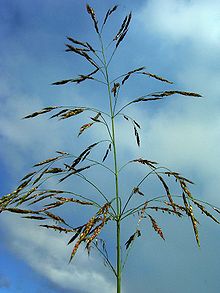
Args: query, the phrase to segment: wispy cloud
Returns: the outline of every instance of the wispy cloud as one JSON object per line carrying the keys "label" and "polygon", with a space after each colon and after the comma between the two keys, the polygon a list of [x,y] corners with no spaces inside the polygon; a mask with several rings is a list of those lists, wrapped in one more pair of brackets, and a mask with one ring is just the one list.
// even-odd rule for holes
{"label": "wispy cloud", "polygon": [[[80,292],[93,293],[100,292],[101,287],[103,293],[113,293],[115,288],[113,282],[110,281],[108,271],[103,270],[101,261],[100,263],[92,256],[88,258],[87,252],[82,249],[78,252],[79,256],[72,263],[68,265],[68,261],[71,251],[71,247],[66,247],[69,237],[65,235],[56,235],[56,233],[44,230],[37,226],[36,223],[26,222],[24,226],[23,220],[11,215],[5,215],[1,218],[4,224],[4,228],[9,231],[8,235],[10,248],[31,266],[36,271],[41,275],[49,280],[61,288],[66,289],[79,290]],[[8,285],[8,283],[2,279],[2,286]]]}
{"label": "wispy cloud", "polygon": [[[144,149],[148,150],[151,157],[181,170],[185,170],[189,174],[193,174],[202,185],[203,190],[210,200],[214,200],[218,204],[219,200],[216,194],[215,189],[219,187],[218,179],[219,153],[217,146],[220,141],[219,98],[219,90],[218,81],[220,77],[220,63],[217,57],[217,53],[219,49],[220,27],[220,18],[218,12],[220,8],[219,1],[180,1],[171,0],[167,1],[147,1],[138,14],[137,21],[142,23],[145,30],[141,33],[154,37],[161,46],[155,48],[157,55],[161,56],[162,63],[167,62],[163,59],[167,51],[171,51],[173,60],[176,60],[176,64],[171,64],[176,84],[173,87],[188,89],[199,92],[205,97],[199,100],[188,98],[177,97],[179,96],[169,98],[161,104],[161,108],[154,113],[152,108],[152,112],[143,118],[142,124],[147,125],[146,130],[146,135],[144,141]],[[165,42],[166,46],[162,47]],[[143,114],[144,110],[140,109]],[[180,51],[176,50],[180,47]]]}
{"label": "wispy cloud", "polygon": [[180,1],[174,0],[162,1],[164,0],[154,1],[149,0],[141,13],[145,27],[152,32],[159,34],[165,39],[165,38],[173,42],[181,42],[179,41],[192,42],[198,46],[202,43],[205,47],[209,46],[219,48],[220,28],[220,24],[219,11],[220,5],[219,1],[214,0],[209,2],[203,0],[201,1],[196,0],[190,1]]}

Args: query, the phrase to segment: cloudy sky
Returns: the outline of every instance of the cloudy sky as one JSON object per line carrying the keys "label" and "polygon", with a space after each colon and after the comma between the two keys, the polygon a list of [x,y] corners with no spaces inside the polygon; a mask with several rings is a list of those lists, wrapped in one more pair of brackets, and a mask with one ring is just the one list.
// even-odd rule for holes
{"label": "cloudy sky", "polygon": [[[177,96],[173,96],[163,101],[137,105],[126,112],[134,117],[141,125],[142,148],[137,148],[131,127],[123,120],[117,120],[118,151],[121,161],[142,157],[153,160],[182,173],[196,183],[193,187],[194,196],[220,207],[220,182],[219,177],[220,155],[219,147],[220,139],[220,102],[219,98],[220,62],[219,56],[220,44],[220,2],[216,0],[165,0],[112,1],[92,0],[89,3],[100,17],[115,4],[119,4],[118,10],[106,27],[105,42],[116,32],[126,14],[134,12],[129,32],[117,52],[110,68],[113,77],[120,75],[138,67],[146,66],[146,71],[163,76],[176,84],[167,86],[153,79],[137,77],[130,80],[120,98],[120,104],[147,93],[169,89],[199,92],[205,98],[199,99]],[[1,194],[6,194],[15,188],[19,180],[30,168],[34,163],[53,156],[56,150],[70,151],[78,154],[80,149],[103,137],[104,133],[103,128],[93,128],[77,139],[78,128],[91,116],[85,115],[78,119],[61,123],[43,118],[30,120],[20,120],[23,116],[49,105],[86,105],[103,108],[108,106],[107,97],[102,85],[95,85],[93,81],[80,85],[68,85],[54,88],[50,84],[55,81],[74,77],[78,74],[90,72],[91,68],[78,57],[64,52],[65,37],[70,36],[97,44],[95,33],[90,19],[85,9],[86,1],[68,0],[40,0],[36,1],[20,0],[0,0],[1,7],[0,14],[0,141],[1,145],[0,154]],[[1,240],[0,245],[0,291],[10,293],[14,292],[29,293],[53,292],[62,293],[115,293],[115,280],[97,255],[92,253],[89,259],[83,249],[79,251],[73,263],[68,265],[71,248],[66,246],[69,236],[41,229],[36,223],[22,219],[16,215],[2,213],[0,219]],[[147,223],[144,235],[135,244],[123,274],[123,293],[141,292],[164,293],[184,292],[217,293],[220,287],[219,272],[219,247],[220,243],[219,226],[197,213],[200,225],[201,249],[197,248],[189,219],[179,220],[171,216],[159,216],[158,220],[167,240],[162,242]],[[141,176],[143,169],[134,170],[128,168],[121,180],[121,189],[125,193],[134,186],[127,186],[129,182],[137,182],[135,176]],[[113,189],[111,181],[98,169],[96,174],[103,189]],[[110,240],[110,255],[114,258],[113,243],[113,226],[109,225],[105,236]],[[153,181],[145,190],[149,197],[160,191]],[[133,224],[128,221],[128,226],[123,226],[123,242],[134,232],[129,229]],[[74,209],[74,220],[78,223],[85,218],[81,211]],[[78,189],[88,192],[87,187],[78,185]]]}

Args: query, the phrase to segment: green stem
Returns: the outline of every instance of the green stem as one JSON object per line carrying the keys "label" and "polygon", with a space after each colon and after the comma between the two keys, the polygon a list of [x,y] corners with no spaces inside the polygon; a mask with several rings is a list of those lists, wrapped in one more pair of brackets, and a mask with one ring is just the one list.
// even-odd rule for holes
{"label": "green stem", "polygon": [[111,119],[111,136],[113,148],[114,171],[115,175],[115,186],[116,208],[116,260],[117,266],[116,270],[117,288],[117,293],[121,293],[121,242],[120,238],[121,234],[120,230],[121,222],[121,203],[119,195],[119,187],[118,176],[117,155],[116,147],[115,134],[114,113],[112,99],[110,82],[108,74],[108,68],[109,62],[107,63],[105,55],[103,43],[101,37],[100,38],[100,42],[101,42],[103,58],[105,71],[107,85],[108,91],[109,103]]}

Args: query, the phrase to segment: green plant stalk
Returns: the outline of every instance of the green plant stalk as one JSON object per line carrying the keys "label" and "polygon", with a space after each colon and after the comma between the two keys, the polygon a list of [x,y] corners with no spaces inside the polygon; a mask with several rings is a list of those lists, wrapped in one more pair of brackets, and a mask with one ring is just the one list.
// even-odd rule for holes
{"label": "green plant stalk", "polygon": [[115,134],[115,124],[114,119],[115,117],[113,107],[111,91],[111,84],[109,79],[108,70],[108,64],[106,60],[104,47],[103,44],[101,37],[100,38],[102,48],[102,52],[104,64],[105,74],[107,85],[108,91],[109,103],[111,119],[111,136],[113,148],[114,171],[115,175],[115,186],[116,208],[116,260],[116,267],[117,289],[117,293],[121,293],[121,266],[122,268],[121,259],[121,232],[120,228],[121,224],[121,204],[119,194],[119,183],[118,176],[117,155],[116,145]]}
{"label": "green plant stalk", "polygon": [[121,220],[121,205],[119,195],[119,189],[118,174],[117,157],[116,144],[115,137],[115,133],[114,116],[112,102],[111,92],[109,78],[108,79],[108,74],[107,65],[106,68],[106,74],[108,86],[108,91],[110,104],[111,118],[112,139],[113,149],[114,168],[115,176],[115,186],[116,206],[116,210],[117,214],[116,219],[116,247],[117,253],[116,257],[117,261],[117,293],[121,293],[121,242],[120,238],[121,234],[120,232]]}

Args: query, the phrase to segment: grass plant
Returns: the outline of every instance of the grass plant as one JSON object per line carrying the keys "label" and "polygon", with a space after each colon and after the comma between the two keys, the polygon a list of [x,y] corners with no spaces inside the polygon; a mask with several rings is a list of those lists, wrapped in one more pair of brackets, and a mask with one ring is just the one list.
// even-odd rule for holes
{"label": "grass plant", "polygon": [[[141,124],[126,113],[127,108],[141,103],[145,105],[163,100],[164,102],[171,96],[181,96],[199,99],[203,97],[198,93],[173,89],[173,83],[166,78],[146,71],[144,66],[133,69],[121,75],[112,77],[110,66],[116,53],[128,32],[132,16],[131,12],[126,16],[118,30],[112,37],[108,44],[104,43],[103,38],[106,26],[118,9],[117,5],[109,9],[102,20],[98,20],[94,9],[87,4],[86,8],[93,25],[100,47],[95,49],[92,44],[85,41],[77,40],[72,37],[67,36],[66,51],[78,55],[92,68],[88,74],[80,74],[76,77],[54,82],[54,86],[62,86],[66,84],[80,84],[88,81],[102,84],[106,91],[106,99],[107,105],[106,110],[88,107],[84,105],[64,106],[49,106],[24,117],[24,119],[30,119],[46,114],[52,119],[56,119],[60,122],[67,119],[75,119],[83,113],[87,112],[91,115],[90,120],[81,126],[78,133],[79,137],[91,128],[99,126],[105,128],[107,134],[102,140],[93,142],[81,150],[80,154],[71,154],[65,151],[57,151],[55,156],[46,159],[34,165],[33,170],[22,178],[20,185],[11,193],[0,198],[0,211],[20,214],[23,218],[39,221],[41,227],[70,234],[70,239],[68,244],[73,246],[70,258],[71,262],[80,246],[84,246],[89,254],[92,248],[97,249],[116,278],[117,293],[121,293],[122,279],[122,271],[126,263],[130,251],[136,239],[142,236],[142,221],[149,221],[154,231],[164,240],[165,236],[155,216],[155,212],[173,215],[179,218],[187,217],[191,220],[192,228],[198,246],[200,246],[198,227],[198,221],[194,213],[195,208],[199,210],[205,215],[219,224],[217,217],[220,211],[213,205],[195,198],[190,191],[190,186],[194,183],[180,174],[166,167],[161,166],[158,162],[145,158],[135,158],[123,164],[119,161],[118,150],[116,141],[120,143],[120,139],[117,139],[117,121],[123,119],[132,125],[134,137],[139,148],[141,144],[141,138],[139,132]],[[133,76],[139,76],[145,78],[155,79],[159,82],[166,84],[168,88],[164,91],[145,94],[134,98],[120,107],[118,101],[123,102],[123,98],[120,94],[122,88],[126,86]],[[57,215],[57,210],[66,205],[77,205],[79,209],[88,209],[92,206],[96,212],[78,227]],[[77,177],[81,184],[89,184],[99,196],[98,199],[85,194],[61,188],[47,189],[47,182],[55,178],[62,187],[62,182],[71,180],[73,176]],[[137,178],[137,184],[131,187],[130,194],[122,194],[120,187],[121,173],[126,171],[126,167],[132,163],[136,168],[140,167],[146,172],[142,178]],[[114,188],[112,196],[107,190],[102,191],[97,182],[93,182],[89,177],[89,172],[98,166],[109,173],[109,180]],[[107,229],[109,221],[114,223],[116,243],[115,248],[115,261],[109,258],[106,244],[109,239],[103,239],[102,232]],[[152,176],[156,178],[163,189],[162,193],[155,197],[151,197],[142,186]],[[129,234],[126,243],[121,242],[121,229],[125,220],[132,217],[136,222],[136,229]],[[177,185],[179,192],[174,195],[171,189],[173,184]],[[93,151],[98,147],[100,156],[94,158]],[[94,84],[91,89],[95,89]]]}

